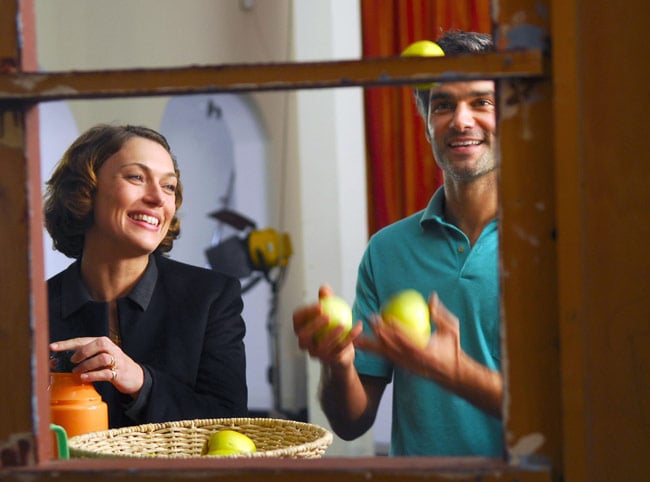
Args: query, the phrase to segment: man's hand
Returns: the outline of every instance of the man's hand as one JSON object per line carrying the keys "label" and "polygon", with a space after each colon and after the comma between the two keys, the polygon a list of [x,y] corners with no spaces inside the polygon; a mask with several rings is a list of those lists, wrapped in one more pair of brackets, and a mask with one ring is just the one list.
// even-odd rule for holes
{"label": "man's hand", "polygon": [[360,349],[376,353],[386,358],[398,366],[424,377],[430,378],[442,383],[444,379],[453,379],[458,369],[458,362],[461,351],[458,319],[440,301],[435,292],[430,296],[429,305],[431,320],[435,328],[427,345],[423,349],[415,344],[397,328],[383,322],[380,316],[374,314],[370,322],[376,338],[372,339],[363,337],[356,340],[355,345]]}
{"label": "man's hand", "polygon": [[355,347],[381,355],[394,364],[421,376],[430,379],[485,411],[496,417],[501,417],[502,377],[499,373],[484,366],[469,357],[460,347],[459,319],[443,305],[435,292],[429,299],[429,308],[434,329],[427,345],[423,349],[412,342],[396,328],[389,326],[377,315],[372,316],[371,325],[376,336],[372,339],[360,336],[355,342]]}
{"label": "man's hand", "polygon": [[[355,349],[353,343],[359,336],[363,329],[362,322],[357,322],[346,336],[340,339],[345,329],[340,325],[324,335],[315,336],[318,332],[328,325],[328,320],[321,311],[320,304],[316,302],[296,310],[293,315],[293,325],[300,347],[321,362],[321,376],[319,390],[319,400],[334,432],[345,440],[351,440],[366,432],[372,425],[375,418],[380,400],[386,384],[386,380],[369,376],[362,381],[354,367]],[[319,290],[319,299],[334,294],[328,286],[322,286]]]}
{"label": "man's hand", "polygon": [[[354,360],[354,348],[352,341],[358,337],[362,330],[361,322],[356,323],[348,335],[342,338],[344,328],[340,326],[333,328],[329,333],[316,337],[317,333],[328,325],[328,320],[321,311],[319,302],[317,302],[297,309],[293,314],[293,326],[300,348],[308,352],[310,356],[318,359],[324,364],[334,366],[351,366]],[[334,294],[329,286],[322,286],[319,290],[319,298]]]}

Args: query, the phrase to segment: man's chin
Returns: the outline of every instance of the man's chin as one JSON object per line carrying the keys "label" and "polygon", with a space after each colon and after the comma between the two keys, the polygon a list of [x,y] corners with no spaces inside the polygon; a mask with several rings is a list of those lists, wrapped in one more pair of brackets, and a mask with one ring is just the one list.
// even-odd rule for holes
{"label": "man's chin", "polygon": [[458,168],[447,172],[453,179],[459,182],[470,183],[484,178],[496,172],[496,167],[477,169],[478,168],[473,168],[469,167],[463,168]]}

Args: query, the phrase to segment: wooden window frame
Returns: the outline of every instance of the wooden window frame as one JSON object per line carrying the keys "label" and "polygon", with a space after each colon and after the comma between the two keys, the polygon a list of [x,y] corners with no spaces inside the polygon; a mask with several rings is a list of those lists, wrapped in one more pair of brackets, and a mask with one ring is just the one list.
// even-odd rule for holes
{"label": "wooden window frame", "polygon": [[[554,260],[552,208],[543,214],[531,204],[541,199],[553,207],[553,175],[543,163],[553,146],[541,146],[527,129],[544,132],[551,116],[549,103],[535,101],[536,96],[551,99],[547,52],[540,46],[515,50],[502,45],[499,52],[481,55],[424,59],[377,59],[353,61],[187,67],[183,68],[70,72],[37,72],[35,66],[32,0],[0,0],[2,16],[0,34],[0,155],[9,183],[0,184],[0,208],[5,207],[11,233],[0,242],[0,259],[5,270],[15,276],[14,283],[0,294],[0,303],[11,308],[0,322],[0,366],[19,379],[24,376],[32,383],[15,383],[3,409],[15,416],[0,420],[0,476],[5,480],[23,480],[32,476],[44,480],[87,480],[90,474],[99,480],[116,478],[134,480],[173,480],[226,478],[230,480],[332,480],[333,476],[346,480],[422,480],[447,480],[451,476],[474,480],[552,481],[561,463],[559,415],[559,375],[548,377],[560,365],[556,348],[557,325],[549,325],[547,316],[557,318],[557,296],[554,291],[555,263],[540,265],[539,258]],[[508,110],[499,120],[501,159],[516,155],[517,163],[503,163],[500,174],[501,254],[502,282],[503,332],[506,336],[504,370],[507,392],[504,414],[507,452],[502,460],[475,458],[398,457],[328,458],[313,460],[209,460],[51,460],[49,430],[49,400],[46,390],[47,322],[44,278],[38,144],[38,102],[78,99],[384,85],[459,79],[500,79],[510,94],[501,96]],[[514,8],[534,9],[523,0],[500,3],[502,19]],[[521,184],[521,170],[535,171],[536,186]],[[523,224],[529,236],[541,240],[534,246],[522,239],[518,230]],[[522,341],[535,337],[540,348],[532,353]],[[537,313],[541,298],[546,302],[546,313]],[[497,22],[495,29],[502,32],[507,24]],[[532,291],[522,296],[521,285]],[[29,319],[29,324],[12,321]]]}

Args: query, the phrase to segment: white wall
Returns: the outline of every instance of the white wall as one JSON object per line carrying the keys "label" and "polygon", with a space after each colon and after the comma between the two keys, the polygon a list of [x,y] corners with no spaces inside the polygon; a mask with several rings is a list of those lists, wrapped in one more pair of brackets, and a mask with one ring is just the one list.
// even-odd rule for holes
{"label": "white wall", "polygon": [[[295,198],[301,210],[294,219],[300,223],[302,235],[297,263],[301,270],[297,289],[290,291],[297,294],[302,289],[304,295],[288,305],[293,306],[316,299],[319,285],[327,282],[338,294],[351,303],[353,299],[357,267],[367,240],[364,133],[362,90],[358,88],[301,91],[296,94],[295,106],[297,149],[297,191]],[[294,6],[294,29],[295,60],[304,61],[359,58],[361,54],[360,45],[360,21],[358,7],[348,0],[338,0],[326,2],[297,2]],[[320,367],[317,362],[310,361],[307,368],[308,402],[311,420],[323,426],[329,426],[316,398]],[[350,444],[337,439],[327,454],[347,456],[373,453],[373,442],[370,434]]]}
{"label": "white wall", "polygon": [[[361,90],[356,88],[291,92],[269,92],[250,94],[249,99],[257,108],[268,137],[270,224],[280,230],[290,232],[295,252],[290,262],[287,278],[281,290],[277,321],[281,324],[280,347],[283,363],[281,405],[295,411],[308,404],[313,421],[327,425],[314,400],[317,372],[312,364],[306,370],[306,357],[298,349],[291,327],[291,313],[296,306],[315,299],[319,285],[327,281],[345,298],[352,302],[357,264],[367,240],[365,182],[365,161]],[[253,1],[251,10],[242,9],[240,0],[36,0],[39,64],[43,70],[96,69],[230,63],[271,62],[356,58],[360,57],[359,4],[348,0],[275,0]],[[69,106],[80,131],[98,122],[132,122],[158,127],[168,98],[153,97],[69,102]],[[356,444],[342,446],[337,442],[328,453],[346,455],[371,453],[372,441],[367,437]],[[247,363],[267,363],[253,358]]]}

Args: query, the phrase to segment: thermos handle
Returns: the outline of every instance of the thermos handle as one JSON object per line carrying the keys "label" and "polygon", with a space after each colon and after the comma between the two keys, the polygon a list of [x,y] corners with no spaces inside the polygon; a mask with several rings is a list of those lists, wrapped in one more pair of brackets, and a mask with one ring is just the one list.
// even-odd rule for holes
{"label": "thermos handle", "polygon": [[50,424],[50,428],[54,433],[56,437],[58,450],[58,459],[69,459],[69,454],[68,439],[67,434],[65,430],[62,426],[54,424]]}

